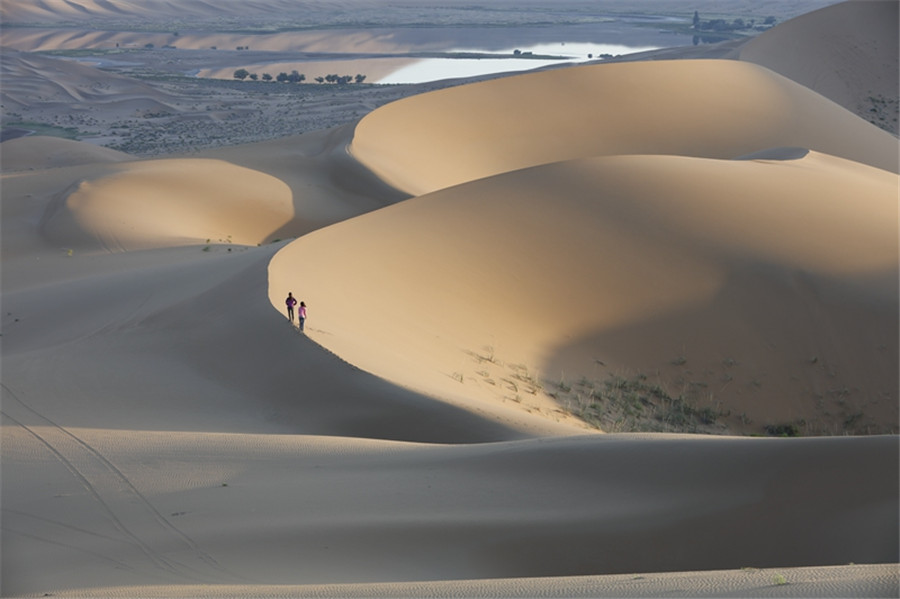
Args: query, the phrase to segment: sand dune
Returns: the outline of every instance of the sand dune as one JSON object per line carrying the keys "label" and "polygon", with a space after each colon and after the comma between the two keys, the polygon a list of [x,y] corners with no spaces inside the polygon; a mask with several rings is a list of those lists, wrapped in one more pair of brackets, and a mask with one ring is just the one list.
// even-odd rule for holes
{"label": "sand dune", "polygon": [[[880,427],[896,422],[896,326],[897,291],[897,178],[892,173],[812,152],[802,159],[732,161],[660,156],[596,158],[537,167],[444,190],[308,235],[284,249],[272,260],[270,298],[276,306],[291,287],[307,301],[316,315],[312,338],[365,369],[433,393],[467,395],[481,391],[503,402],[538,402],[514,382],[527,370],[544,381],[601,383],[608,375],[648,373],[669,389],[703,384],[702,404],[718,410],[751,418],[756,428],[780,419],[805,420],[831,430],[820,403],[836,388],[856,389],[847,398]],[[347,275],[340,287],[329,283],[337,271]],[[741,365],[723,367],[728,359]]]}
{"label": "sand dune", "polygon": [[[149,521],[130,542],[95,510],[85,509],[85,524],[99,535],[61,527],[63,505],[80,503],[77,482],[57,489],[67,497],[36,510],[20,504],[41,482],[22,467],[3,475],[16,482],[5,524],[13,533],[34,528],[38,516],[42,534],[52,533],[59,544],[53,551],[71,559],[46,574],[46,588],[78,587],[101,576],[111,584],[156,584],[167,578],[192,596],[217,585],[304,585],[507,578],[496,583],[501,594],[526,595],[547,576],[731,569],[879,561],[896,555],[896,481],[877,474],[897,469],[895,438],[775,440],[681,437],[574,437],[462,446],[441,446],[298,436],[121,431],[69,428],[67,444],[58,429],[22,414],[30,429],[11,432],[22,457],[43,455],[41,440],[55,440],[66,457],[77,461],[96,489],[125,484],[128,489],[106,506],[113,513]],[[745,573],[743,590],[775,586],[772,575],[755,578]],[[115,454],[116,471],[90,464],[92,457]],[[597,592],[610,583],[595,577],[580,583]],[[303,588],[268,588],[269,592],[307,596]],[[157,565],[142,558],[138,540],[145,540]],[[13,555],[7,565],[27,570],[28,564]],[[6,583],[12,591],[18,578],[13,568]],[[121,565],[146,563],[129,572]],[[23,407],[11,405],[17,419]]]}
{"label": "sand dune", "polygon": [[17,138],[4,143],[2,147],[2,166],[4,172],[24,170],[34,170],[102,163],[107,162],[121,162],[133,160],[133,156],[110,149],[74,141],[43,136]]}
{"label": "sand dune", "polygon": [[269,241],[277,230],[293,218],[293,204],[289,188],[281,181],[258,172],[215,161],[181,159],[135,163],[101,179],[83,181],[62,196],[58,204],[49,208],[42,220],[41,232],[55,244],[87,250],[122,251],[209,242],[255,245]]}
{"label": "sand dune", "polygon": [[415,195],[503,172],[550,162],[597,155],[620,154],[671,154],[710,158],[733,158],[771,147],[800,146],[897,172],[898,152],[896,139],[815,93],[772,72],[750,64],[724,60],[647,62],[591,65],[517,76],[414,96],[380,108],[360,120],[352,146],[353,156],[396,186]]}
{"label": "sand dune", "polygon": [[206,151],[204,156],[254,170],[275,177],[290,187],[294,205],[294,217],[276,236],[281,238],[296,237],[327,226],[408,198],[379,179],[347,155],[346,147],[353,135],[353,125],[345,126],[261,143]]}
{"label": "sand dune", "polygon": [[[258,143],[146,161],[81,142],[29,137],[2,142],[2,527],[2,596],[896,596],[900,587],[898,544],[898,213],[897,140],[825,96],[762,66],[729,59],[609,64],[532,73],[415,96],[374,110],[357,123]],[[83,65],[4,52],[4,107],[42,96],[64,108],[133,110],[133,103],[170,103],[167,94]],[[219,3],[44,1],[2,3],[2,18],[30,21],[172,14],[209,16]],[[305,335],[288,324],[282,302],[288,291],[310,304]],[[224,20],[245,12],[246,3],[219,7]],[[819,54],[833,68],[848,55]],[[842,78],[879,71],[837,69]],[[741,438],[744,433],[811,438]],[[259,6],[297,8],[276,0]]]}
{"label": "sand dune", "polygon": [[[237,597],[256,596],[279,597],[435,597],[520,597],[525,595],[547,597],[655,597],[672,596],[673,589],[685,597],[760,597],[769,596],[792,597],[867,597],[890,596],[895,590],[896,566],[888,564],[785,569],[764,569],[748,568],[737,571],[720,571],[569,577],[553,577],[522,579],[489,579],[479,580],[348,585],[344,584],[299,586],[293,585],[240,585],[204,587],[178,586],[153,587],[149,586],[103,589],[117,596],[164,597],[181,596],[208,597]],[[91,590],[71,596],[92,596]]]}
{"label": "sand dune", "polygon": [[100,71],[92,67],[62,60],[4,50],[2,54],[2,75],[4,82],[2,91],[3,103],[22,104],[34,102],[36,97],[41,101],[72,105],[89,104],[95,108],[110,102],[120,102],[129,98],[154,101],[157,105],[166,106],[171,110],[174,101],[170,96],[134,79]]}
{"label": "sand dune", "polygon": [[[29,27],[14,29],[4,35],[4,43],[8,48],[29,52],[57,50],[95,49],[118,50],[123,51],[122,55],[111,54],[110,58],[128,60],[125,50],[145,47],[148,43],[158,48],[168,47],[183,50],[234,50],[239,47],[261,52],[338,53],[386,53],[411,51],[411,44],[400,40],[388,31],[375,29],[370,32],[354,30],[296,31],[264,34],[203,32],[106,31]],[[417,51],[427,51],[430,46],[426,43],[416,44]],[[232,64],[239,58],[232,55]],[[236,67],[232,66],[228,78]],[[172,59],[178,58],[178,54],[173,54]],[[276,10],[267,7],[263,10]],[[187,3],[193,6],[197,3]]]}
{"label": "sand dune", "polygon": [[[5,20],[26,23],[44,21],[57,22],[61,20],[75,20],[84,21],[95,18],[115,19],[125,17],[157,20],[179,16],[183,18],[193,16],[205,17],[226,16],[238,17],[246,16],[246,8],[227,4],[223,6],[213,2],[201,1],[187,3],[177,0],[153,0],[141,2],[128,2],[114,3],[102,0],[79,0],[74,2],[66,0],[39,0],[35,2],[13,1],[5,2],[0,16]],[[272,10],[293,12],[297,10],[295,3],[284,0],[270,0],[265,4]]]}
{"label": "sand dune", "polygon": [[890,0],[871,0],[836,4],[798,17],[781,27],[774,28],[750,40],[739,49],[739,59],[764,66],[789,78],[857,113],[865,115],[873,122],[896,134],[898,130],[897,109],[898,77],[900,70],[900,46],[898,40],[898,3]]}

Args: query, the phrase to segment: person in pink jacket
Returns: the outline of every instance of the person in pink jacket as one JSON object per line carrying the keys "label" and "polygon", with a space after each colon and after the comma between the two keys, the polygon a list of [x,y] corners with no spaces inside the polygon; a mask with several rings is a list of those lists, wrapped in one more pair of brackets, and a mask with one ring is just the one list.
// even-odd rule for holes
{"label": "person in pink jacket", "polygon": [[307,317],[307,308],[305,302],[301,301],[299,307],[298,312],[299,328],[300,332],[304,330],[304,324]]}

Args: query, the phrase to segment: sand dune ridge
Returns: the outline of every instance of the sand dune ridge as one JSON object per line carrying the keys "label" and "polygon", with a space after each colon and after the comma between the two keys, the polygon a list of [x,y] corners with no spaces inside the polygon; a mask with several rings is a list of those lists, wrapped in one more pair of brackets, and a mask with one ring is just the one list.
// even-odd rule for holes
{"label": "sand dune ridge", "polygon": [[202,159],[182,159],[134,163],[100,179],[79,182],[54,212],[44,216],[42,231],[53,243],[90,250],[122,251],[211,241],[255,245],[268,241],[279,228],[293,218],[293,204],[290,189],[279,180],[259,172],[218,161]]}
{"label": "sand dune ridge", "polygon": [[[867,123],[821,96],[766,69],[751,64],[732,61],[694,60],[590,65],[515,76],[432,92],[401,100],[373,111],[359,122],[351,147],[354,156],[388,181],[409,193],[420,194],[494,174],[545,163],[599,155],[630,154],[669,154],[711,158],[733,158],[774,147],[799,146],[897,172],[898,145],[895,137]],[[826,129],[819,122],[830,122]]]}

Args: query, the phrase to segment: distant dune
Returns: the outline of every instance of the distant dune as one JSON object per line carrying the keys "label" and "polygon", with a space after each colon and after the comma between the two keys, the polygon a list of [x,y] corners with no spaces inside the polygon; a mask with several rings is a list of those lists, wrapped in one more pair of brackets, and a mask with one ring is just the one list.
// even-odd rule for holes
{"label": "distant dune", "polygon": [[235,243],[243,245],[256,245],[270,240],[272,235],[294,216],[289,187],[279,180],[259,172],[216,161],[183,159],[179,160],[161,160],[131,165],[98,179],[83,181],[67,193],[63,201],[44,215],[41,232],[56,244],[88,251],[123,251],[197,243]]}
{"label": "distant dune", "polygon": [[800,16],[782,27],[776,27],[748,41],[738,49],[739,59],[767,67],[795,81],[894,133],[898,134],[897,103],[900,67],[900,44],[897,24],[900,20],[900,4],[892,0],[864,0],[837,4]]}
{"label": "distant dune", "polygon": [[[119,3],[102,0],[47,0],[29,1],[13,0],[5,3],[0,15],[4,21],[28,23],[45,21],[56,22],[69,20],[82,21],[99,18],[106,19],[139,18],[154,21],[177,17],[186,18],[220,18],[225,17],[238,18],[247,16],[247,7],[234,4],[224,4],[203,0],[187,2],[180,0],[145,0],[139,3],[133,2]],[[271,11],[294,13],[297,9],[297,3],[286,0],[266,0],[265,7]]]}
{"label": "distant dune", "polygon": [[132,160],[132,156],[118,151],[70,140],[40,136],[35,137],[23,137],[3,143],[3,170],[7,172],[21,170],[36,170],[50,168],[74,166],[107,162],[120,162]]}
{"label": "distant dune", "polygon": [[410,193],[419,194],[495,174],[554,161],[597,155],[624,154],[669,154],[713,158],[733,158],[772,147],[799,146],[898,172],[898,140],[804,87],[756,65],[732,61],[712,61],[666,61],[591,65],[517,76],[433,92],[398,101],[373,112],[360,121],[351,148],[354,156],[388,181]]}
{"label": "distant dune", "polygon": [[[444,88],[362,86],[348,93],[283,86],[258,93],[234,81],[187,88],[165,75],[140,80],[65,59],[3,49],[2,104],[13,133],[75,130],[95,143],[32,135],[1,143],[2,344],[2,596],[163,597],[228,596],[414,597],[895,596],[898,592],[900,294],[898,140],[890,131],[890,77],[896,77],[896,3],[853,1],[787,21],[750,41],[473,82],[439,82]],[[0,4],[0,18],[18,23],[18,39],[46,48],[83,34],[59,31],[61,23],[138,23],[147,29],[195,24],[204,43],[241,17],[276,26],[268,11],[345,19],[380,5],[367,3],[16,0]],[[158,156],[150,160],[113,150],[113,124],[133,128],[134,147]],[[309,307],[303,332],[285,311],[288,292]],[[691,10],[715,10],[720,2],[699,0]]]}
{"label": "distant dune", "polygon": [[68,61],[63,62],[56,59],[5,50],[2,56],[2,75],[4,79],[2,94],[4,105],[26,104],[38,97],[42,100],[64,104],[88,102],[99,108],[109,102],[121,103],[130,99],[141,103],[154,102],[160,106],[173,101],[171,96],[137,80],[108,73],[102,73],[91,67]]}

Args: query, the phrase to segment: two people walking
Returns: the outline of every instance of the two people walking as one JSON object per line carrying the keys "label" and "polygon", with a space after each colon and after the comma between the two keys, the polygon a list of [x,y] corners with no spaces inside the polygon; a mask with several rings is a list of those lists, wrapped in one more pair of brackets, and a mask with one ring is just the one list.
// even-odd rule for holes
{"label": "two people walking", "polygon": [[[298,303],[290,291],[285,301],[290,322],[293,324],[295,312],[295,307]],[[307,310],[305,302],[300,301],[297,311],[299,330],[303,332],[305,322],[307,315]]]}

